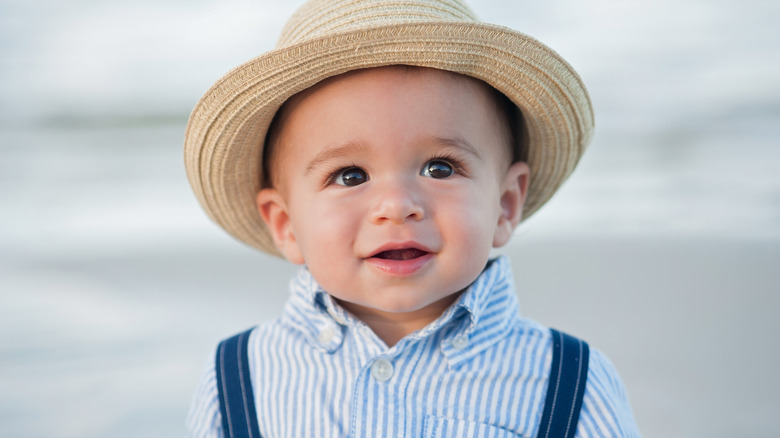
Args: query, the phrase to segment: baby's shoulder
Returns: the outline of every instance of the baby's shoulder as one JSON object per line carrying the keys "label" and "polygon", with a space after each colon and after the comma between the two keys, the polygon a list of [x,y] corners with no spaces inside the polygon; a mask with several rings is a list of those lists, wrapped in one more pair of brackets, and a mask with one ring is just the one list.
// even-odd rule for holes
{"label": "baby's shoulder", "polygon": [[[553,340],[550,328],[534,320],[525,318],[518,318],[513,323],[508,337],[520,345],[524,345],[528,348],[536,349],[546,355],[551,356]],[[589,344],[589,379],[595,379],[604,389],[604,391],[622,391],[622,385],[616,369],[608,357],[602,352],[593,346]],[[587,338],[582,340],[587,342]]]}
{"label": "baby's shoulder", "polygon": [[277,320],[272,320],[227,336],[215,345],[208,359],[196,389],[187,419],[187,425],[191,436],[214,437],[222,436],[221,431],[221,416],[218,396],[217,359],[221,344],[230,340],[238,341],[239,345],[246,341],[246,347],[250,364],[250,373],[252,380],[256,380],[255,371],[257,367],[251,366],[257,359],[259,352],[268,350],[279,343],[289,331]]}
{"label": "baby's shoulder", "polygon": [[[587,379],[578,429],[578,436],[609,436],[640,437],[624,385],[616,368],[607,356],[597,348],[589,344],[589,353]],[[550,364],[553,353],[553,337],[550,329],[535,321],[526,319],[519,319],[512,327],[512,337],[523,350],[520,354],[525,355],[532,354],[538,357],[544,357],[545,365],[543,375],[548,379],[550,371]]]}
{"label": "baby's shoulder", "polygon": [[508,326],[507,339],[511,342],[517,343],[519,345],[525,345],[529,347],[546,349],[550,347],[551,343],[551,333],[549,328],[535,320],[517,316],[517,318],[512,318]]}

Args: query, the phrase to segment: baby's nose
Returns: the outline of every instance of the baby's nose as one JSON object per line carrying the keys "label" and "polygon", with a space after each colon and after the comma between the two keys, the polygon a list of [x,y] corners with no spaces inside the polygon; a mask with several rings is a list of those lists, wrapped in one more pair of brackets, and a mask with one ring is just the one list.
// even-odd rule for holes
{"label": "baby's nose", "polygon": [[401,185],[394,185],[377,191],[374,206],[371,213],[372,222],[379,224],[387,222],[394,223],[403,223],[409,221],[417,221],[422,220],[425,215],[425,211],[421,197],[412,187]]}

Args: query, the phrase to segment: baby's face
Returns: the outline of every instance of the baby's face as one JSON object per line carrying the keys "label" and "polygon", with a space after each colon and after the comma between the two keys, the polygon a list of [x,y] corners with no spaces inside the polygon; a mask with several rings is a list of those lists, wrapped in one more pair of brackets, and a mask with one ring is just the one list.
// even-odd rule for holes
{"label": "baby's face", "polygon": [[520,219],[528,171],[525,163],[510,164],[505,122],[485,85],[472,79],[435,70],[391,67],[363,70],[332,79],[293,99],[284,111],[274,149],[272,167],[275,188],[263,190],[258,196],[259,208],[284,256],[296,263],[305,263],[321,286],[355,314],[366,312],[404,318],[415,312],[445,307],[481,273],[491,248],[505,244]]}

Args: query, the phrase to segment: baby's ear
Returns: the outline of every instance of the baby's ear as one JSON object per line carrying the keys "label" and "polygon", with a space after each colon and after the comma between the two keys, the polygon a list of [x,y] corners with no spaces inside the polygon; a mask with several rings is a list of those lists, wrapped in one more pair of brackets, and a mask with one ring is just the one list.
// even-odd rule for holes
{"label": "baby's ear", "polygon": [[508,243],[515,229],[519,224],[522,219],[523,207],[527,191],[530,171],[528,165],[523,162],[515,162],[508,170],[502,185],[500,195],[500,203],[501,213],[498,219],[494,236],[493,247],[498,248]]}
{"label": "baby's ear", "polygon": [[256,197],[256,205],[259,213],[266,225],[277,248],[289,261],[298,264],[304,264],[303,257],[294,234],[286,203],[279,191],[273,188],[267,188],[260,191]]}

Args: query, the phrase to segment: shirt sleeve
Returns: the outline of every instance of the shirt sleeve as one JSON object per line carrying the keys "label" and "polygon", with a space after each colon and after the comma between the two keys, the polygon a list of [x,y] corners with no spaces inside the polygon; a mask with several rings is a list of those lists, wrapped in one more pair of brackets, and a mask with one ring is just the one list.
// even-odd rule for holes
{"label": "shirt sleeve", "polygon": [[624,386],[614,366],[607,357],[597,350],[591,348],[588,373],[588,378],[576,434],[579,438],[602,437],[640,437]]}
{"label": "shirt sleeve", "polygon": [[212,358],[208,363],[195,392],[186,422],[187,432],[187,438],[223,438],[222,422],[219,404],[215,365],[212,354]]}

